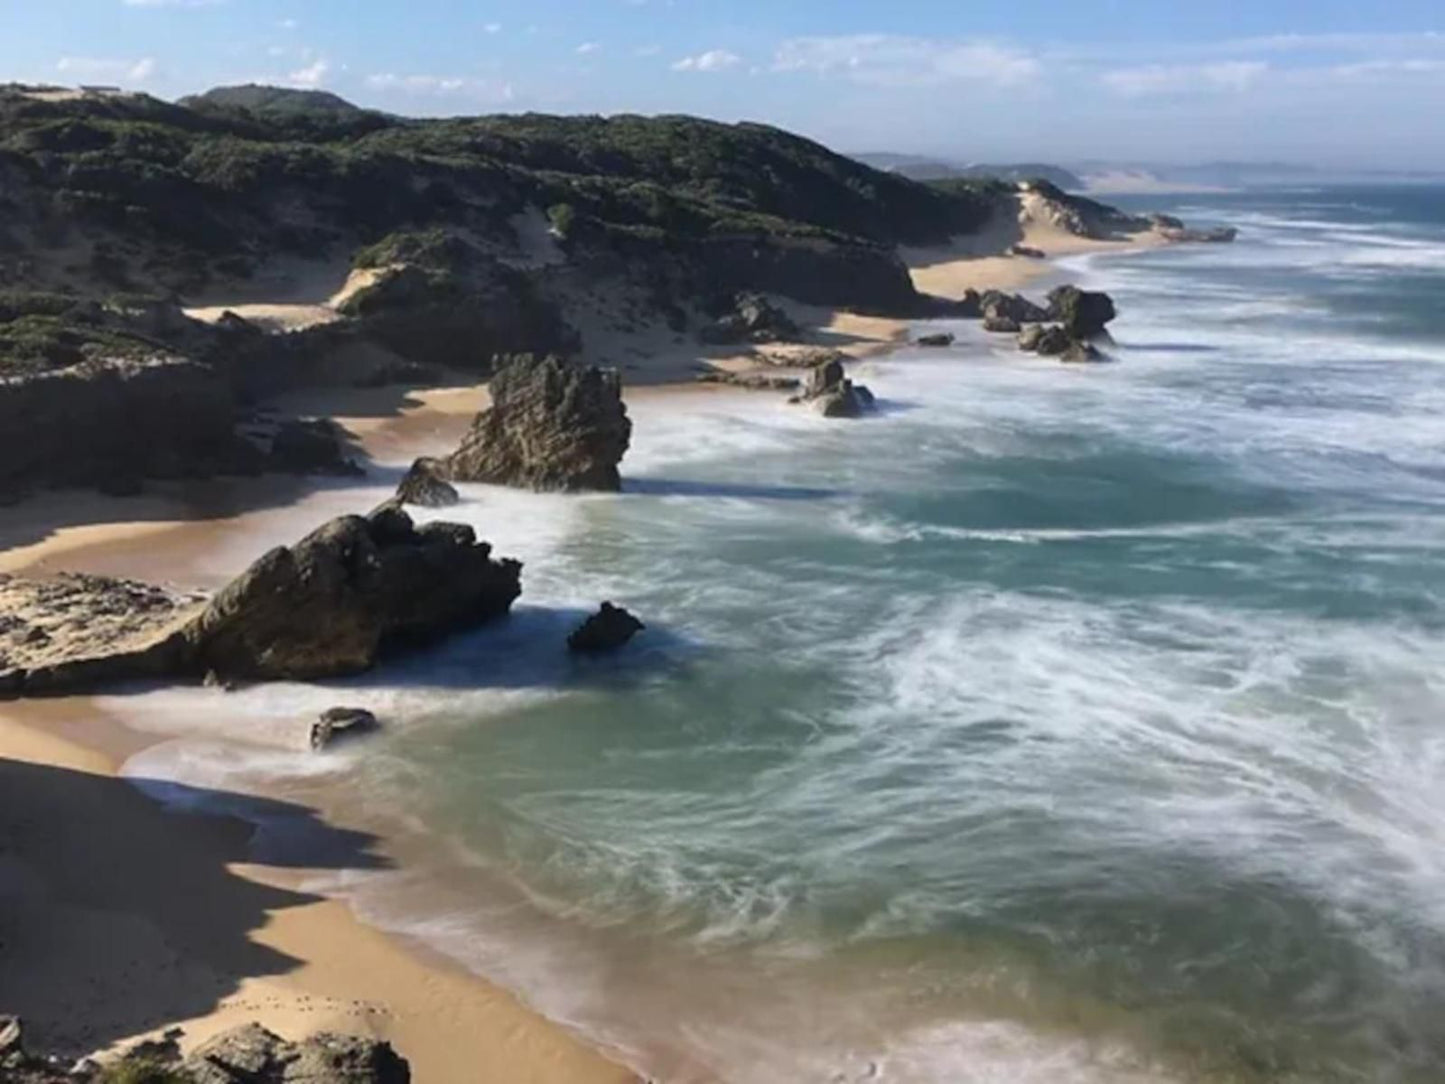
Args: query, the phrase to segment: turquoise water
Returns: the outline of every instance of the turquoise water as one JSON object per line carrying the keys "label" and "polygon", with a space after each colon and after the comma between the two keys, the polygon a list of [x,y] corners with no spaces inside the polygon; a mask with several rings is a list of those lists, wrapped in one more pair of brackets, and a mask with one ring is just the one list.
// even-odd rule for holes
{"label": "turquoise water", "polygon": [[[964,323],[953,351],[889,357],[861,369],[885,409],[860,424],[824,423],[765,398],[726,394],[639,401],[626,495],[572,500],[471,489],[461,514],[527,563],[525,604],[511,622],[352,688],[396,720],[390,738],[326,770],[325,785],[406,826],[429,870],[377,884],[360,905],[518,987],[539,1006],[606,1040],[666,1081],[1438,1081],[1445,1078],[1445,578],[1445,189],[1325,189],[1182,199],[1173,209],[1193,222],[1238,224],[1240,243],[1074,261],[1069,277],[1110,290],[1121,307],[1114,364],[1073,368],[1022,356]],[[637,610],[650,631],[617,660],[574,663],[557,648],[578,611],[606,596]],[[335,692],[256,692],[247,710],[272,714]]]}

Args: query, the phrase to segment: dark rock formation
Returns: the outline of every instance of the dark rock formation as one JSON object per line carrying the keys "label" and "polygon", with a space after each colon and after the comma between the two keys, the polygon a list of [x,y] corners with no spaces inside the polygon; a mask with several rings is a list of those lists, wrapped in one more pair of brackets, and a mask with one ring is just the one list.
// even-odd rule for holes
{"label": "dark rock formation", "polygon": [[345,433],[333,420],[324,418],[312,420],[288,420],[281,423],[272,436],[267,466],[271,469],[294,473],[358,476],[366,473],[357,463],[345,455]]}
{"label": "dark rock formation", "polygon": [[170,478],[201,477],[232,471],[253,473],[260,468],[261,452],[235,434],[235,406],[230,387],[208,367],[178,356],[158,356],[144,360],[90,361],[37,373],[0,377],[0,491],[22,492],[53,485],[89,485],[127,492],[143,477]]}
{"label": "dark rock formation", "polygon": [[647,627],[628,611],[609,602],[603,602],[600,609],[569,635],[567,643],[570,650],[577,653],[599,653],[617,650],[626,645],[636,635]]}
{"label": "dark rock formation", "polygon": [[727,311],[712,324],[702,329],[699,336],[704,342],[716,344],[763,343],[791,340],[799,337],[800,329],[787,313],[759,293],[745,292],[736,295]]}
{"label": "dark rock formation", "polygon": [[950,333],[923,334],[914,340],[914,345],[922,347],[931,347],[935,348],[952,346],[955,341],[955,336]]}
{"label": "dark rock formation", "polygon": [[1092,344],[1075,340],[1070,342],[1068,346],[1059,356],[1060,361],[1070,363],[1081,363],[1096,362],[1105,360],[1105,355],[1096,347]]}
{"label": "dark rock formation", "polygon": [[842,363],[835,360],[816,367],[809,374],[801,395],[792,401],[806,403],[825,417],[836,418],[857,418],[874,406],[874,397],[867,387],[855,384],[847,378]]}
{"label": "dark rock formation", "polygon": [[631,427],[621,395],[621,380],[616,371],[574,366],[553,357],[522,356],[509,360],[490,382],[492,405],[478,415],[458,450],[444,461],[444,475],[453,480],[517,486],[540,490],[619,490],[619,466],[630,441]]}
{"label": "dark rock formation", "polygon": [[1011,255],[1031,259],[1044,259],[1048,257],[1043,250],[1019,243],[1010,246],[1009,251]]}
{"label": "dark rock formation", "polygon": [[1067,285],[1056,288],[1048,296],[1050,317],[1060,322],[1065,332],[1074,339],[1084,341],[1106,335],[1106,325],[1117,317],[1117,309],[1107,293],[1080,290],[1077,286]]}
{"label": "dark rock formation", "polygon": [[1017,333],[1020,329],[1020,322],[1013,317],[994,313],[986,315],[983,322],[983,331],[994,333]]}
{"label": "dark rock formation", "polygon": [[322,751],[338,741],[357,737],[374,732],[379,729],[380,724],[373,713],[364,709],[345,707],[337,707],[326,710],[311,727],[309,733],[309,744],[313,750]]}
{"label": "dark rock formation", "polygon": [[418,531],[401,509],[386,504],[368,517],[346,516],[326,524],[294,546],[273,549],[227,586],[185,630],[192,670],[234,680],[311,679],[366,671],[389,648],[427,640],[504,615],[520,592],[520,563],[491,560],[491,546],[476,542],[470,527],[434,524]]}
{"label": "dark rock formation", "polygon": [[1019,335],[1018,345],[1020,350],[1039,354],[1043,356],[1063,356],[1077,341],[1060,325],[1034,325],[1024,328]]}
{"label": "dark rock formation", "polygon": [[440,508],[453,506],[459,503],[460,497],[457,490],[442,477],[446,467],[440,461],[422,456],[414,462],[398,485],[396,496],[402,503],[429,508]]}

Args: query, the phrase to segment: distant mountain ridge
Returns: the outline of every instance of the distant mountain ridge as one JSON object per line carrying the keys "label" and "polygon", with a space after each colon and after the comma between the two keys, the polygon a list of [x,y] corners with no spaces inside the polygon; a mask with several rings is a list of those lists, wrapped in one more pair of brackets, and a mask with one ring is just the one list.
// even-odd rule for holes
{"label": "distant mountain ridge", "polygon": [[921,181],[960,178],[1014,182],[1043,180],[1069,192],[1085,188],[1085,181],[1071,170],[1052,164],[1034,162],[997,164],[982,163],[968,164],[920,156],[883,152],[853,154],[855,159],[878,169]]}

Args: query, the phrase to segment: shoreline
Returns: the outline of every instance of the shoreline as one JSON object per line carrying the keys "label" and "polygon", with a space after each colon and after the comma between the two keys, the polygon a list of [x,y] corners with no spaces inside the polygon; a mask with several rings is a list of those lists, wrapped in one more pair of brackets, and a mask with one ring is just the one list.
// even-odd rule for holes
{"label": "shoreline", "polygon": [[[183,855],[204,888],[228,899],[272,894],[244,929],[227,931],[233,941],[202,983],[215,1002],[205,1011],[154,1010],[150,1027],[127,1035],[117,1027],[96,1050],[108,1050],[176,1024],[186,1028],[185,1046],[252,1018],[293,1039],[327,1028],[392,1040],[422,1081],[634,1081],[638,1077],[490,982],[415,940],[364,923],[345,899],[300,893],[298,874],[249,861],[237,839],[250,831],[240,820],[172,812],[136,789],[120,775],[125,761],[165,739],[104,716],[88,698],[0,704],[0,768],[67,781],[50,789],[86,795],[54,811],[57,822],[96,817],[149,847],[158,866],[152,893],[167,893],[165,861]],[[75,492],[45,493],[20,507],[0,533],[0,572],[43,573],[65,569],[206,587],[218,587],[261,553],[255,538],[308,506],[343,505],[356,482],[268,477],[156,486],[140,498],[110,498]],[[376,465],[365,486],[385,485],[399,462],[454,446],[487,396],[483,386],[419,389],[320,389],[286,397],[286,408],[334,415]],[[1014,290],[1060,271],[1053,257],[1096,251],[1126,252],[1149,246],[1143,243],[1083,242],[1039,260],[948,249],[909,253],[916,283],[932,293],[990,287]],[[913,321],[799,309],[810,343],[835,345],[851,361],[882,355],[907,345]],[[724,390],[687,378],[633,384],[627,394],[638,399]],[[135,929],[134,915],[99,907],[72,916],[77,928]],[[69,876],[62,864],[42,870],[38,860],[26,868],[27,878],[50,891]],[[176,968],[189,972],[204,955],[166,945]],[[253,974],[257,952],[287,960],[283,968]],[[122,884],[100,878],[89,894],[126,896]],[[731,355],[735,365],[776,365],[751,352]],[[0,820],[24,816],[0,792]],[[40,1017],[37,1038],[60,1025]],[[66,1040],[80,1053],[87,1039],[75,1034]],[[318,815],[327,829],[346,834],[346,828]],[[146,898],[145,908],[165,910],[165,901]],[[652,375],[682,375],[676,364]],[[73,905],[55,889],[61,912]],[[190,919],[200,929],[206,915]]]}

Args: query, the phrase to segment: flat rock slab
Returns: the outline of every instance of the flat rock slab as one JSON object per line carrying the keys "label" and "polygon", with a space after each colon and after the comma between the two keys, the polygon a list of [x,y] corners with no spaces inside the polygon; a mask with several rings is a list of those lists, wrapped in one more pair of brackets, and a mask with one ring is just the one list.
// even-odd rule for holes
{"label": "flat rock slab", "polygon": [[0,696],[41,695],[115,679],[164,675],[184,652],[182,629],[205,607],[205,599],[196,595],[180,595],[149,584],[82,574],[62,574],[37,580],[0,574]]}

